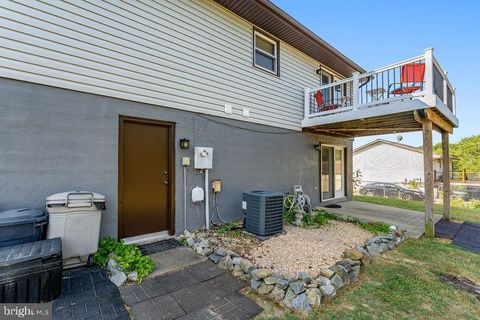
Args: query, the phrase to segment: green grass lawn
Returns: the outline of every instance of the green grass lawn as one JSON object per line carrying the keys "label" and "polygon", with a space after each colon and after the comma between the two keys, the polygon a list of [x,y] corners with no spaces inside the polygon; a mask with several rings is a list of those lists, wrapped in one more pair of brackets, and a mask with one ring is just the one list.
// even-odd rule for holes
{"label": "green grass lawn", "polygon": [[[414,201],[406,200],[375,197],[357,195],[353,195],[353,200],[358,201],[371,203],[395,207],[400,208],[407,209],[415,211],[424,212],[424,201]],[[451,207],[451,215],[452,219],[462,221],[469,221],[473,223],[480,223],[480,209],[470,209],[455,207]],[[443,206],[440,204],[434,204],[434,213],[437,214],[442,215],[443,211]]]}
{"label": "green grass lawn", "polygon": [[[354,319],[359,320],[378,319],[480,319],[480,301],[472,294],[457,289],[440,281],[437,275],[445,273],[466,277],[475,282],[480,284],[480,255],[468,252],[449,244],[445,240],[424,238],[420,240],[409,240],[395,250],[376,258],[373,264],[361,271],[360,282],[341,290],[337,299],[310,314],[308,319]],[[298,315],[285,315],[284,319],[297,319]]]}

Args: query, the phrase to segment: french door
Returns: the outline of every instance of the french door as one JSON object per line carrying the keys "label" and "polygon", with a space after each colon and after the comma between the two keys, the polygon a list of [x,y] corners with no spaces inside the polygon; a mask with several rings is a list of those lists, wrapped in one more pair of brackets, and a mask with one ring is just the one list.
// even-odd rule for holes
{"label": "french door", "polygon": [[344,197],[345,193],[345,154],[343,147],[331,146],[321,146],[321,195],[322,201],[337,198]]}

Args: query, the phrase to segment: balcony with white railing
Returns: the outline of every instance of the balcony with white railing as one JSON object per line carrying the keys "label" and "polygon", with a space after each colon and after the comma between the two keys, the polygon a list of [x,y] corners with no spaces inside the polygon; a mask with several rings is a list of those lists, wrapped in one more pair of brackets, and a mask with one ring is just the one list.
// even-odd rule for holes
{"label": "balcony with white railing", "polygon": [[448,79],[447,74],[441,67],[433,55],[433,49],[427,49],[423,55],[416,57],[362,74],[356,73],[350,78],[314,88],[305,88],[305,115],[301,125],[305,130],[310,131],[336,134],[344,136],[356,136],[398,132],[418,131],[419,126],[415,119],[415,112],[422,112],[429,109],[453,127],[458,127],[458,120],[455,115],[455,90]]}

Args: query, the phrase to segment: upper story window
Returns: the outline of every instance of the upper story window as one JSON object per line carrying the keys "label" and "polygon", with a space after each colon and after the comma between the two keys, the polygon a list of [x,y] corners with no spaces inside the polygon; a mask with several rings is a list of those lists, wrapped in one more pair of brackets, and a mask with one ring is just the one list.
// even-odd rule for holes
{"label": "upper story window", "polygon": [[278,46],[278,42],[254,30],[254,64],[255,66],[278,75],[278,57],[279,53]]}

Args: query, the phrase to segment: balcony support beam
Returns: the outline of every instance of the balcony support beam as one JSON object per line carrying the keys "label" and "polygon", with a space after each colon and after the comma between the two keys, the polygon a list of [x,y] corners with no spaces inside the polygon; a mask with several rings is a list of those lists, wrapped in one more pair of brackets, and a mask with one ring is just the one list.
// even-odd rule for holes
{"label": "balcony support beam", "polygon": [[449,133],[445,131],[442,131],[442,165],[443,175],[442,173],[443,181],[443,219],[447,220],[451,220],[450,211],[450,165],[449,142]]}
{"label": "balcony support beam", "polygon": [[420,123],[423,123],[423,118],[430,120],[433,124],[433,129],[434,129],[440,133],[444,131],[450,134],[453,133],[453,126],[441,117],[436,113],[430,109],[425,109],[418,111],[414,111],[414,116],[416,121]]}
{"label": "balcony support beam", "polygon": [[434,183],[433,160],[432,130],[433,126],[432,121],[426,118],[422,118],[423,144],[424,177],[425,191],[425,233],[427,237],[435,237],[435,223],[433,214],[434,200]]}

